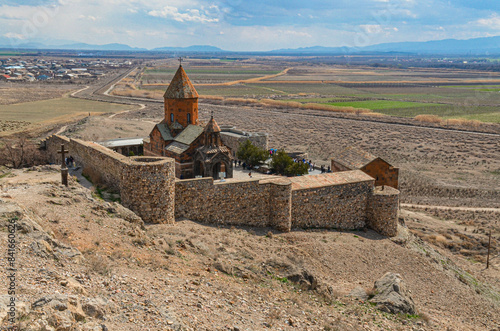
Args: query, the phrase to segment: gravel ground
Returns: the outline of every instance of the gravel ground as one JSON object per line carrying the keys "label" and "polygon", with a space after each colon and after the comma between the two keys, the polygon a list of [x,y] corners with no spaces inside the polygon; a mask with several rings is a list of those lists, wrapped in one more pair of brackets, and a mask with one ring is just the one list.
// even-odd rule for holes
{"label": "gravel ground", "polygon": [[[409,234],[402,227],[400,237],[391,240],[373,232],[299,231],[280,233],[267,229],[213,227],[181,219],[174,226],[146,225],[119,205],[102,201],[72,178],[68,189],[58,184],[60,178],[56,167],[43,166],[30,170],[18,170],[0,179],[1,228],[15,214],[22,225],[18,233],[18,300],[32,307],[30,314],[23,318],[23,325],[37,331],[44,325],[71,325],[76,330],[102,330],[104,324],[108,330],[359,330],[491,330],[500,327],[499,314],[498,291],[479,280],[476,270],[465,272],[467,261],[460,261],[461,268],[438,247],[431,246]],[[388,271],[400,273],[415,302],[418,316],[393,315],[381,312],[370,304],[345,296],[358,286],[370,290],[374,282]],[[489,276],[498,280],[498,266],[494,265]],[[292,281],[294,275],[307,275],[307,281]],[[472,276],[476,283],[468,283],[460,274]],[[6,242],[7,233],[2,230],[0,241]],[[6,270],[1,268],[0,275],[5,280]],[[0,256],[4,265],[5,253]]]}

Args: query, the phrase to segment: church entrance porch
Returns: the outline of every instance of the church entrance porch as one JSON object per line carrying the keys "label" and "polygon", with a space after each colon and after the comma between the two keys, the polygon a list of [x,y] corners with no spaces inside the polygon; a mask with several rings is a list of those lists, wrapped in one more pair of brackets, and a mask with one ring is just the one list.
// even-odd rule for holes
{"label": "church entrance porch", "polygon": [[215,163],[212,167],[212,177],[215,179],[223,179],[220,177],[220,173],[222,172],[226,174],[227,177],[227,167],[225,163],[223,162],[217,162],[219,163]]}

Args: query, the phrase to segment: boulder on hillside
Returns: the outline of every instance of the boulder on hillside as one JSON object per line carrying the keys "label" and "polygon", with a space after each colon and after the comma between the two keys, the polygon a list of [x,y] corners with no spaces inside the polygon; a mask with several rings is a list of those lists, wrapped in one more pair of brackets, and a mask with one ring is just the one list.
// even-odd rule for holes
{"label": "boulder on hillside", "polygon": [[376,281],[374,285],[375,295],[370,301],[376,303],[378,309],[390,313],[394,313],[415,314],[416,312],[414,303],[406,287],[404,282],[399,274],[387,272],[383,277]]}

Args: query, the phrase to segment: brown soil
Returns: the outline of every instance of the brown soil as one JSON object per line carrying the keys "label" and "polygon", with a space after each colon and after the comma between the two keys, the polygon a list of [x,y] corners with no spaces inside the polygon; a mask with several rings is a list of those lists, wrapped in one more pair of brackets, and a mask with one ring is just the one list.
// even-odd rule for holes
{"label": "brown soil", "polygon": [[76,89],[75,85],[67,84],[25,84],[27,85],[19,84],[14,84],[0,83],[0,105],[4,105],[13,104],[59,98],[72,90]]}
{"label": "brown soil", "polygon": [[[18,231],[18,301],[30,304],[55,293],[74,295],[82,302],[98,298],[104,317],[87,317],[73,326],[80,330],[85,325],[105,325],[110,330],[167,330],[172,329],[205,330],[383,330],[490,330],[500,327],[498,290],[483,281],[499,282],[499,260],[486,271],[475,268],[476,264],[450,256],[438,246],[429,246],[401,228],[400,236],[392,241],[373,232],[300,231],[277,233],[269,229],[221,228],[180,220],[173,226],[148,224],[143,231],[139,222],[130,223],[122,212],[113,205],[98,199],[72,179],[68,188],[58,185],[59,175],[56,168],[41,167],[15,171],[1,179],[2,229],[17,207],[20,224],[24,218],[36,222],[57,241],[78,248],[83,254],[83,260],[61,256],[56,248],[45,256],[37,255],[33,249],[37,236],[29,230]],[[419,317],[392,315],[380,312],[369,304],[345,296],[355,287],[372,288],[373,282],[388,271],[400,273],[411,292]],[[33,325],[51,317],[56,311],[47,306],[36,309],[23,319],[23,325]],[[431,226],[435,219],[415,213],[412,217]],[[290,279],[305,272],[311,282],[294,283]],[[68,277],[76,278],[78,287],[68,287]],[[6,242],[6,232],[0,232],[2,242]],[[4,280],[6,271],[2,267],[0,274]],[[468,283],[469,275],[475,282]]]}

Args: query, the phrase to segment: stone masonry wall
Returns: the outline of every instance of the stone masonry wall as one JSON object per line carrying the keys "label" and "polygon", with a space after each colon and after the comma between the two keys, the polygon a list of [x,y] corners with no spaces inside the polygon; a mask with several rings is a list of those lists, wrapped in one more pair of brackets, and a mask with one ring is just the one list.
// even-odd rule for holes
{"label": "stone masonry wall", "polygon": [[271,225],[278,230],[286,232],[291,230],[292,224],[292,187],[290,181],[286,180],[275,180],[269,184],[269,220]]}
{"label": "stone masonry wall", "polygon": [[126,207],[135,211],[146,223],[159,223],[174,224],[175,220],[174,215],[175,202],[174,169],[174,160],[169,158],[153,157],[143,157],[131,157],[123,165],[121,174],[120,187],[122,204]]}
{"label": "stone masonry wall", "polygon": [[369,227],[381,234],[388,236],[395,236],[397,233],[399,198],[399,191],[389,186],[379,186],[381,187],[376,187],[372,195],[370,195],[367,211],[367,223]]}
{"label": "stone masonry wall", "polygon": [[[174,207],[175,199],[173,170],[174,166],[174,160],[167,158],[155,158],[147,157],[129,158],[97,144],[54,135],[46,139],[43,143],[51,161],[55,163],[60,163],[60,157],[57,153],[63,142],[70,155],[73,156],[77,166],[81,166],[84,174],[89,175],[93,183],[107,186],[120,192],[123,204],[140,216],[147,222],[158,223],[174,223]],[[152,160],[155,162],[138,162],[134,160]]]}
{"label": "stone masonry wall", "polygon": [[283,231],[289,231],[291,221],[289,212],[291,199],[291,184],[283,182],[279,179],[259,182],[259,180],[228,182],[216,182],[211,178],[202,178],[200,179],[178,180],[175,184],[176,201],[175,206],[175,216],[206,223],[240,225],[263,227],[275,227]]}
{"label": "stone masonry wall", "polygon": [[61,164],[61,155],[57,153],[57,152],[61,150],[61,144],[65,144],[65,149],[67,150],[70,142],[69,138],[67,138],[63,136],[54,135],[42,142],[44,146],[48,155],[48,159],[50,163],[57,164]]}
{"label": "stone masonry wall", "polygon": [[352,183],[341,185],[336,185],[310,189],[294,190],[292,193],[292,228],[324,228],[347,229],[357,229],[365,227],[366,223],[366,208],[369,196],[372,192],[373,182],[367,181],[364,182]]}
{"label": "stone masonry wall", "polygon": [[147,222],[173,224],[176,217],[183,217],[196,221],[207,223],[240,225],[260,227],[272,227],[282,231],[288,231],[292,228],[323,228],[356,229],[368,226],[385,235],[394,236],[397,231],[399,191],[387,186],[374,189],[373,180],[359,171],[320,175],[296,177],[291,180],[283,177],[260,180],[217,182],[210,178],[175,180],[175,162],[172,158],[152,157],[141,157],[129,158],[96,144],[59,136],[51,136],[43,143],[51,161],[60,164],[60,157],[57,153],[63,143],[80,166],[96,180],[121,192],[123,204],[135,212]]}

